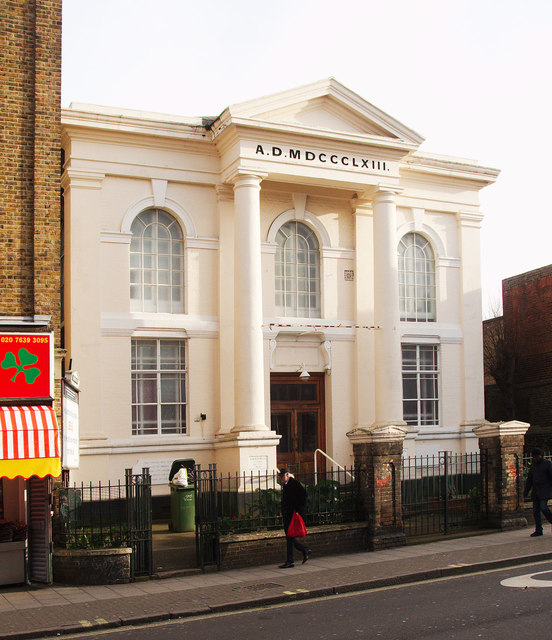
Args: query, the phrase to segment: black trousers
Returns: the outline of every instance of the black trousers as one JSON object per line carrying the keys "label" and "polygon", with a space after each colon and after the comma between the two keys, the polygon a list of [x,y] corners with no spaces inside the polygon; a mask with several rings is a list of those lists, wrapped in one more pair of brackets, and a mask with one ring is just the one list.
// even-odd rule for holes
{"label": "black trousers", "polygon": [[533,499],[533,512],[536,532],[543,532],[541,512],[548,521],[552,524],[552,513],[548,505],[548,500],[542,499]]}
{"label": "black trousers", "polygon": [[303,554],[305,553],[307,549],[304,545],[299,542],[297,538],[286,536],[287,550],[287,557],[286,562],[290,563],[294,563],[294,556],[293,549],[295,548]]}

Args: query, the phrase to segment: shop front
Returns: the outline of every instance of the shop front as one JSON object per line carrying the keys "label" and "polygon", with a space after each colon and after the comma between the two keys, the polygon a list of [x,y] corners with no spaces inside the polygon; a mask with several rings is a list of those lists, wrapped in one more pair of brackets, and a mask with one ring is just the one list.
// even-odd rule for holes
{"label": "shop front", "polygon": [[33,333],[25,334],[5,333],[0,336],[0,584],[12,584],[30,581],[49,583],[52,579],[52,527],[51,518],[53,479],[61,475],[59,427],[53,405],[53,339],[50,333]]}

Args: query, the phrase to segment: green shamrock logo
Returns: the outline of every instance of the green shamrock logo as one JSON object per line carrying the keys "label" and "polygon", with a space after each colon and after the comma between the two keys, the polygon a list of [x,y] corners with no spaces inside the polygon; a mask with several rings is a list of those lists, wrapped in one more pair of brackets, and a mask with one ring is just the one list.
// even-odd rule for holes
{"label": "green shamrock logo", "polygon": [[29,368],[25,368],[38,362],[39,357],[31,353],[26,348],[22,348],[18,350],[19,365],[17,362],[15,354],[11,352],[7,352],[4,359],[0,365],[4,369],[16,368],[16,372],[11,381],[14,382],[19,374],[23,373],[27,384],[32,384],[40,374],[41,370],[35,367]]}

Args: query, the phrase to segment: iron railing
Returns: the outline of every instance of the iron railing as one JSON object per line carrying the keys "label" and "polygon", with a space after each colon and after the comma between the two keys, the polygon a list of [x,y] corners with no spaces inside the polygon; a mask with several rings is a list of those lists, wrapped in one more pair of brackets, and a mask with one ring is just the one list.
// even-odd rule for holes
{"label": "iron railing", "polygon": [[67,548],[91,549],[112,548],[127,546],[129,531],[126,500],[127,493],[126,483],[120,481],[113,483],[86,483],[76,484],[72,487],[63,487],[58,490],[59,506],[59,517],[55,523],[54,534],[54,539],[56,546]]}
{"label": "iron railing", "polygon": [[[276,474],[249,473],[217,474],[215,465],[211,465],[209,469],[195,468],[197,552],[199,566],[203,568],[207,565],[219,563],[218,546],[221,535],[244,533],[282,528],[281,503],[281,488]],[[343,468],[318,472],[316,484],[313,474],[294,474],[295,478],[305,486],[308,495],[305,519],[307,526],[352,522],[359,519],[361,505],[359,483],[352,469]]]}
{"label": "iron railing", "polygon": [[481,453],[457,454],[442,452],[437,455],[404,458],[402,462],[402,475],[401,490],[403,521],[406,536],[434,534],[449,534],[456,531],[481,526],[487,511],[487,503],[482,475],[486,468],[482,461]]}
{"label": "iron railing", "polygon": [[[219,495],[217,500],[219,524],[221,533],[230,533],[282,528],[281,507],[281,489],[276,474],[245,473],[218,475],[215,481],[215,489]],[[324,472],[318,471],[316,481],[313,474],[294,474],[295,478],[303,484],[307,490],[306,525],[310,526],[354,521],[358,519],[360,502],[359,483],[354,480],[353,469],[331,469]]]}
{"label": "iron railing", "polygon": [[152,563],[151,476],[148,469],[142,469],[142,473],[133,475],[132,470],[126,469],[125,481],[74,484],[73,487],[60,487],[58,491],[58,516],[54,522],[54,542],[56,546],[71,549],[102,549],[128,547],[132,548],[131,575],[132,579],[139,575],[152,575]]}

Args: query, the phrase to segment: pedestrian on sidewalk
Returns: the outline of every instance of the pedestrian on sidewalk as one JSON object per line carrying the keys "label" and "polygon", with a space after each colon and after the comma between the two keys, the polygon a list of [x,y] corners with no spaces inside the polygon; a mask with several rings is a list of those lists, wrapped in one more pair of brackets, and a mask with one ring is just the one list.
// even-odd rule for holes
{"label": "pedestrian on sidewalk", "polygon": [[282,468],[279,473],[280,482],[282,486],[282,492],[281,505],[284,530],[286,534],[287,555],[286,562],[279,566],[279,568],[290,568],[294,567],[294,547],[303,554],[303,564],[307,561],[311,550],[302,544],[295,538],[287,535],[288,529],[295,511],[305,520],[305,516],[304,512],[307,500],[307,493],[305,487],[291,475],[286,468]]}
{"label": "pedestrian on sidewalk", "polygon": [[532,461],[525,484],[524,497],[526,497],[531,489],[532,495],[533,509],[533,513],[535,525],[535,530],[530,537],[537,537],[543,535],[542,521],[541,512],[552,525],[552,513],[548,505],[548,501],[552,493],[552,463],[549,459],[544,459],[542,449],[535,448],[531,450]]}

